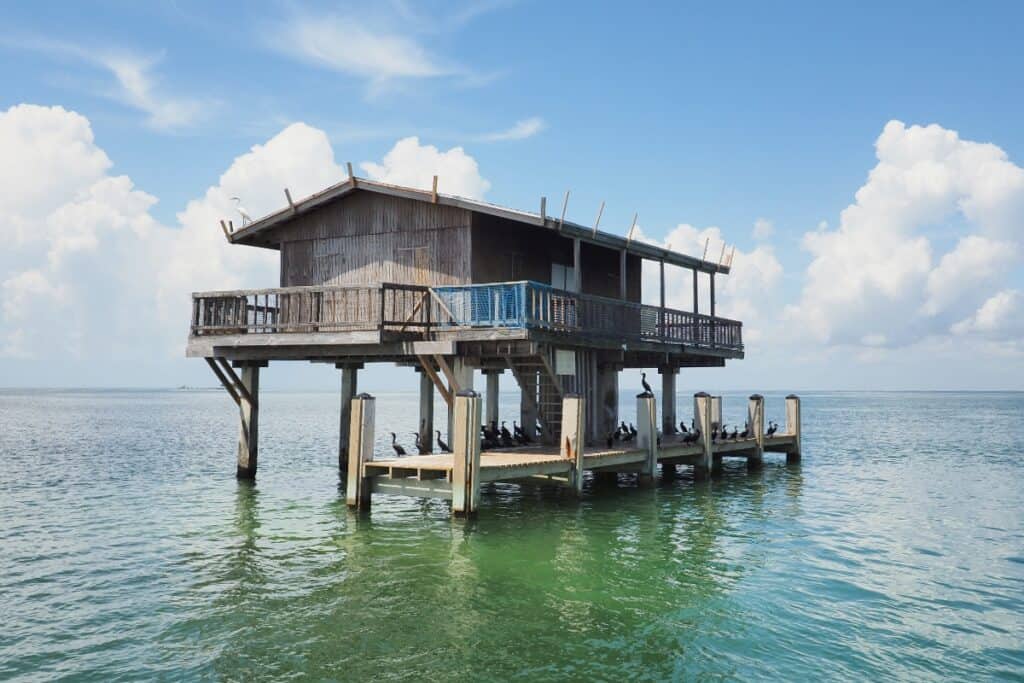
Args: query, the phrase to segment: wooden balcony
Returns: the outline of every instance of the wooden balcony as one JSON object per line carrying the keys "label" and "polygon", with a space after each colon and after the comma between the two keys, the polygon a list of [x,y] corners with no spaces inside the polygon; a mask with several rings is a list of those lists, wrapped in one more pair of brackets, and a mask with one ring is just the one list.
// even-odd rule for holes
{"label": "wooden balcony", "polygon": [[670,345],[742,355],[742,322],[591,295],[573,293],[530,281],[459,286],[433,287],[386,283],[376,286],[300,287],[193,293],[191,332],[192,338],[214,335],[272,335],[360,332],[374,332],[384,337],[424,340],[458,337],[460,332],[483,330],[537,332],[563,339],[572,346],[643,343]]}

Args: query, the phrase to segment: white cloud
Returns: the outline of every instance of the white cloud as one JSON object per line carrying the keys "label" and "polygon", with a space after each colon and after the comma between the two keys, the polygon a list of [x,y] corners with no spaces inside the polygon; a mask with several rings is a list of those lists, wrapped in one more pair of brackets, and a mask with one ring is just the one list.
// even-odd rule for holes
{"label": "white cloud", "polygon": [[336,16],[296,16],[286,21],[275,41],[277,48],[305,62],[373,81],[383,81],[399,78],[421,79],[453,75],[461,71],[460,67],[444,63],[409,36],[373,29],[352,18]]}
{"label": "white cloud", "polygon": [[466,153],[462,147],[454,147],[443,153],[431,145],[421,145],[417,137],[407,137],[397,142],[380,163],[365,162],[360,165],[371,179],[387,183],[428,189],[432,187],[433,175],[439,175],[439,192],[481,200],[492,185],[480,175],[479,168],[474,158]]}
{"label": "white cloud", "polygon": [[[804,234],[803,246],[813,255],[799,303],[787,309],[787,316],[797,328],[824,343],[876,346],[864,340],[882,340],[889,346],[906,345],[947,331],[950,323],[978,304],[980,299],[1018,259],[1021,226],[1024,222],[1024,170],[1011,163],[999,147],[961,139],[957,133],[935,125],[908,127],[897,121],[888,122],[876,143],[878,162],[856,194],[856,201],[842,212],[836,230],[820,229]],[[933,256],[937,225],[966,233],[952,251],[943,255],[936,267]]]}
{"label": "white cloud", "polygon": [[971,316],[953,325],[952,332],[958,335],[976,334],[995,339],[1013,340],[1019,343],[1024,343],[1024,293],[1018,290],[1009,289],[1000,292],[986,300]]}
{"label": "white cloud", "polygon": [[478,141],[485,142],[495,142],[519,140],[525,139],[533,136],[543,131],[546,126],[542,118],[538,117],[530,117],[530,118],[518,121],[511,127],[505,130],[482,134],[476,137]]}
{"label": "white cloud", "polygon": [[773,222],[765,218],[758,217],[755,221],[753,229],[753,235],[756,240],[763,240],[769,238],[774,234],[774,226]]}

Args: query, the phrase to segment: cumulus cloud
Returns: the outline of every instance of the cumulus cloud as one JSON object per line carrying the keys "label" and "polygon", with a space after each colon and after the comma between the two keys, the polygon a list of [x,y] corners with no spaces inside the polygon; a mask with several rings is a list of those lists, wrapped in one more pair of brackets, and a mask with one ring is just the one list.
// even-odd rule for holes
{"label": "cumulus cloud", "polygon": [[386,183],[429,189],[434,175],[439,175],[439,192],[477,199],[482,199],[492,184],[481,176],[477,162],[460,147],[454,147],[443,153],[435,146],[421,144],[418,137],[407,137],[397,142],[380,163],[364,162],[361,167],[371,179]]}
{"label": "cumulus cloud", "polygon": [[[909,345],[935,334],[947,334],[950,325],[978,305],[985,293],[1019,262],[1020,225],[1024,224],[1024,170],[1012,163],[998,146],[964,140],[955,132],[936,125],[908,127],[900,121],[889,121],[876,143],[877,162],[852,204],[841,213],[839,226],[834,230],[822,229],[804,234],[803,245],[812,255],[800,301],[787,309],[787,317],[822,343],[873,346]],[[935,260],[940,228],[967,232],[954,248]]]}
{"label": "cumulus cloud", "polygon": [[[339,182],[344,176],[325,132],[297,122],[236,158],[213,185],[177,213],[175,225],[162,225],[149,213],[157,198],[135,187],[128,176],[110,174],[112,163],[94,139],[89,122],[79,114],[57,107],[20,105],[0,113],[0,143],[17,163],[0,165],[0,180],[14,191],[0,194],[0,238],[10,247],[0,252],[0,356],[19,357],[90,353],[128,357],[157,343],[168,356],[180,356],[186,337],[191,291],[272,286],[278,279],[278,252],[227,244],[218,221],[235,217],[232,196],[239,196],[255,217],[282,208],[285,188],[297,199]],[[479,198],[490,186],[479,174],[475,160],[458,147],[443,153],[412,138],[400,141],[379,163],[366,162],[373,175],[384,180],[429,187],[433,173],[440,174],[444,191]],[[10,168],[31,169],[31,179]]]}
{"label": "cumulus cloud", "polygon": [[1002,291],[989,298],[969,317],[953,325],[952,332],[958,335],[966,335],[975,334],[994,339],[1014,340],[1024,344],[1024,292],[1011,289]]}

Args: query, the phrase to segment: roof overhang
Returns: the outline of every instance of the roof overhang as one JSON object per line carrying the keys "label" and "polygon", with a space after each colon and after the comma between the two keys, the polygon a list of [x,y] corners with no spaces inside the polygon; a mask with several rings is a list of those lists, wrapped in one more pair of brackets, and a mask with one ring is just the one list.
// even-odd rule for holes
{"label": "roof overhang", "polygon": [[295,217],[306,213],[358,191],[366,191],[423,202],[451,206],[516,222],[552,230],[568,238],[632,254],[644,258],[703,272],[727,274],[730,270],[728,266],[687,255],[648,243],[635,241],[568,221],[563,221],[536,213],[517,210],[453,195],[435,194],[431,191],[387,184],[351,176],[343,181],[266,216],[230,233],[229,240],[233,243],[265,247],[277,247],[277,242],[262,239],[268,231],[285,224]]}

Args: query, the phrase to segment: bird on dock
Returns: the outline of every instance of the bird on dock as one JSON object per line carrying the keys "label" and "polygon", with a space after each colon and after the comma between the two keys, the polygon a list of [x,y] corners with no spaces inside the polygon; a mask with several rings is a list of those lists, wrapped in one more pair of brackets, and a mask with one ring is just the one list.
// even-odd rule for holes
{"label": "bird on dock", "polygon": [[530,443],[530,439],[522,428],[523,427],[519,426],[515,420],[513,420],[513,431],[514,437],[519,444],[524,445]]}
{"label": "bird on dock", "polygon": [[[481,450],[487,450],[492,449],[498,446],[497,438],[492,438],[492,433],[487,427],[481,426],[482,437],[481,442]],[[497,437],[496,433],[493,437]]]}
{"label": "bird on dock", "polygon": [[719,439],[724,440],[728,439],[729,437],[727,429],[727,425],[723,424],[721,428],[721,431],[719,435]]}
{"label": "bird on dock", "polygon": [[252,218],[245,208],[240,204],[240,198],[236,196],[231,198],[236,204],[235,208],[240,215],[242,219],[242,226],[246,225],[253,222]]}
{"label": "bird on dock", "polygon": [[418,452],[418,454],[423,455],[429,453],[424,444],[420,434],[418,432],[413,434],[415,438],[415,446]]}
{"label": "bird on dock", "polygon": [[631,438],[635,438],[637,435],[637,430],[631,422],[629,425],[629,430],[631,437]]}
{"label": "bird on dock", "polygon": [[777,430],[778,426],[775,422],[769,422],[769,428],[765,435],[770,437],[774,435]]}
{"label": "bird on dock", "polygon": [[406,456],[407,454],[404,448],[400,445],[396,443],[396,438],[397,438],[395,433],[391,433],[392,439],[392,447],[395,452],[398,456]]}
{"label": "bird on dock", "polygon": [[644,394],[653,395],[652,388],[646,380],[646,373],[642,373],[642,379],[641,383],[644,390]]}
{"label": "bird on dock", "polygon": [[627,427],[623,432],[621,440],[623,442],[628,442],[633,441],[634,435]]}
{"label": "bird on dock", "polygon": [[695,428],[695,429],[688,433],[683,437],[683,442],[689,444],[696,442],[700,437],[700,430]]}
{"label": "bird on dock", "polygon": [[442,440],[440,431],[435,429],[436,435],[436,439],[439,447],[443,452],[450,453],[450,449],[447,443]]}
{"label": "bird on dock", "polygon": [[747,422],[746,421],[744,430],[740,433],[740,438],[747,439],[750,433],[750,429],[749,422]]}
{"label": "bird on dock", "polygon": [[689,432],[685,424],[685,421],[681,421],[679,424],[681,433],[685,435]]}
{"label": "bird on dock", "polygon": [[738,427],[734,427],[734,429],[730,436],[731,440],[735,440],[739,437],[739,432]]}
{"label": "bird on dock", "polygon": [[500,430],[500,434],[503,439],[509,442],[513,442],[513,435],[509,431],[506,426],[506,422],[502,420]]}

